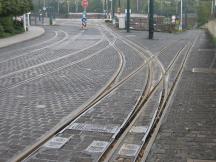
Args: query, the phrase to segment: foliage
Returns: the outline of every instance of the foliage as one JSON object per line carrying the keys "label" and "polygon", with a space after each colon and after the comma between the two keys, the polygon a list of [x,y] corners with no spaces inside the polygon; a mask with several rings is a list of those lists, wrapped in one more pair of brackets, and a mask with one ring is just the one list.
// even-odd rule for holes
{"label": "foliage", "polygon": [[0,37],[5,37],[22,32],[24,31],[22,23],[15,20],[14,20],[16,16],[19,16],[32,10],[33,7],[32,2],[31,0],[0,0]]}
{"label": "foliage", "polygon": [[7,1],[3,0],[0,0],[1,11],[0,14],[1,17],[10,16],[19,16],[25,13],[30,11],[30,9],[31,11],[33,6],[31,0],[5,0]]}
{"label": "foliage", "polygon": [[208,20],[211,14],[211,2],[209,1],[200,1],[200,2],[197,9],[198,19],[198,24],[199,26],[205,24]]}

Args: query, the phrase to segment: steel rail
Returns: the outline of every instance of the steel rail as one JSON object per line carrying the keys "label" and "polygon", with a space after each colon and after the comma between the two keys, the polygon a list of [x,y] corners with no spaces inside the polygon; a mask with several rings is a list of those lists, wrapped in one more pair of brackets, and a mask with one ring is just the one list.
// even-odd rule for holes
{"label": "steel rail", "polygon": [[[102,88],[99,92],[88,101],[86,102],[89,102],[85,104],[77,109],[77,111],[71,113],[53,128],[43,136],[41,137],[39,141],[25,149],[23,152],[18,155],[12,157],[11,161],[14,162],[18,162],[22,161],[27,158],[34,152],[40,148],[40,147],[57,133],[67,126],[69,124],[79,116],[88,110],[91,106],[97,102],[98,102],[98,97],[101,98],[102,98],[102,96],[107,89],[107,88],[111,87],[111,84],[113,84],[113,79],[114,81],[119,74],[118,70],[119,71],[123,70],[122,69],[121,65],[120,65],[117,71],[112,78],[108,81],[107,85]],[[109,41],[109,45],[99,51],[98,51],[94,53],[99,53],[113,45],[113,44],[116,40],[112,41]],[[120,64],[124,64],[123,63],[123,61],[120,61]],[[122,58],[121,56],[119,57]],[[120,55],[122,54],[118,54]]]}
{"label": "steel rail", "polygon": [[[146,97],[144,94],[142,97],[142,98],[137,105],[134,110],[129,119],[124,123],[125,125],[122,130],[118,132],[119,134],[111,141],[110,148],[108,147],[100,157],[98,161],[109,161],[110,157],[112,157],[112,156],[115,151],[113,148],[114,146],[116,150],[117,148],[120,143],[123,139],[123,138],[125,138],[120,135],[126,136],[127,132],[129,132],[130,129],[132,125],[138,117],[138,113],[139,114],[142,112],[144,105],[155,91],[156,91],[157,87],[160,85],[163,80],[163,77],[161,77],[160,80],[148,94],[147,92]],[[176,60],[180,53],[184,50],[186,45],[183,48],[178,51],[176,56],[174,57],[172,62],[169,66],[167,70],[168,71]],[[150,59],[148,63],[149,63],[154,60],[152,59]],[[162,48],[161,52],[162,54],[164,50]],[[162,100],[164,97],[164,93],[162,96]],[[151,84],[148,85],[149,89]],[[166,73],[162,74],[165,75]],[[158,61],[157,58],[156,61]],[[111,153],[108,152],[111,151]],[[156,58],[155,56],[154,58]],[[115,146],[116,144],[117,146]],[[160,104],[161,106],[161,103]]]}
{"label": "steel rail", "polygon": [[[62,121],[59,124],[59,125],[54,128],[44,136],[41,139],[41,140],[36,143],[28,149],[26,149],[23,153],[16,157],[11,160],[14,161],[21,161],[28,157],[33,153],[39,149],[40,147],[41,146],[56,134],[61,131],[74,120],[100,101],[114,90],[120,86],[125,82],[130,79],[136,74],[134,73],[138,73],[140,69],[135,70],[134,72],[130,74],[119,82],[115,84],[114,83],[114,82],[120,73],[123,67],[119,67],[119,70],[115,75],[98,95],[92,100],[83,107],[78,108],[76,112],[71,114]],[[122,54],[117,47],[115,47],[114,43],[116,40],[116,38],[114,42],[110,42],[110,45],[114,47],[121,56]],[[123,61],[121,61],[122,66],[123,66]],[[113,86],[110,85],[113,84],[114,84]],[[119,57],[122,58],[122,56]]]}
{"label": "steel rail", "polygon": [[57,44],[59,44],[63,42],[67,39],[68,39],[69,35],[65,32],[62,30],[58,30],[64,33],[64,35],[63,39],[59,40],[60,41],[53,42],[53,43],[43,47],[33,50],[29,52],[26,52],[21,55],[10,58],[2,61],[0,63],[1,64],[5,62],[6,62],[19,58],[30,54],[31,53],[39,51],[43,49],[45,49],[53,46]]}
{"label": "steel rail", "polygon": [[180,80],[181,77],[185,66],[189,56],[197,41],[200,35],[200,32],[197,37],[191,43],[190,41],[190,45],[182,61],[179,69],[176,76],[172,86],[166,97],[165,97],[163,102],[161,106],[158,109],[156,113],[155,118],[153,118],[151,123],[152,123],[148,133],[145,138],[140,150],[139,155],[136,160],[137,161],[144,161],[146,160],[151,147],[155,139],[160,127],[163,119],[170,103],[169,103],[176,88],[176,86]]}
{"label": "steel rail", "polygon": [[[22,47],[18,49],[19,51],[24,50],[28,50],[26,49],[30,50],[31,47],[39,46],[43,44],[51,41],[55,39],[58,35],[58,31],[52,31],[54,34],[55,35],[50,38],[46,40],[44,40],[41,42],[25,47]],[[13,52],[17,51],[17,49],[13,50],[4,52],[4,54],[9,54]],[[39,36],[38,38],[40,38]]]}

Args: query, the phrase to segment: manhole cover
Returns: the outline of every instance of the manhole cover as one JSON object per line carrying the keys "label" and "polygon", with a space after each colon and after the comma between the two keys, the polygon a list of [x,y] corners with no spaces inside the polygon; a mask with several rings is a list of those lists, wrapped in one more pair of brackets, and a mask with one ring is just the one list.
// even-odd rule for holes
{"label": "manhole cover", "polygon": [[78,123],[73,123],[67,128],[70,129],[76,130],[87,131],[93,131],[97,132],[110,133],[114,133],[118,130],[118,126],[110,125],[100,125],[94,124]]}
{"label": "manhole cover", "polygon": [[120,150],[119,149],[119,154],[125,156],[136,156],[136,154],[137,154],[140,147],[139,145],[131,144],[123,144]]}
{"label": "manhole cover", "polygon": [[104,152],[107,147],[109,144],[108,142],[104,141],[93,141],[86,149],[85,151],[89,152],[94,153]]}
{"label": "manhole cover", "polygon": [[146,126],[133,126],[130,131],[130,132],[135,133],[146,133],[148,129],[148,127]]}
{"label": "manhole cover", "polygon": [[64,143],[66,143],[70,140],[67,138],[59,137],[55,137],[53,138],[46,143],[45,142],[44,147],[51,148],[59,149],[60,148],[64,145],[66,144]]}

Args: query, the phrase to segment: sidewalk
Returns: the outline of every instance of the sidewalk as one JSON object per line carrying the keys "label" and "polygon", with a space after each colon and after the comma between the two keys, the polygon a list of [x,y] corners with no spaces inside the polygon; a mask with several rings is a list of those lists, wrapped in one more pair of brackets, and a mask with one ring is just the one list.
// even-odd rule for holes
{"label": "sidewalk", "polygon": [[208,162],[216,162],[216,62],[215,47],[208,41],[206,34],[202,31],[201,35],[192,52],[189,58],[179,83],[173,96],[174,100],[169,105],[168,110],[163,120],[159,131],[146,161],[149,162]]}
{"label": "sidewalk", "polygon": [[209,22],[208,25],[208,29],[211,35],[214,35],[212,36],[216,37],[216,20],[213,20]]}
{"label": "sidewalk", "polygon": [[45,32],[43,28],[34,26],[31,26],[27,32],[10,37],[1,39],[0,40],[0,48],[5,47],[18,43],[26,41],[40,36],[44,34],[44,32]]}

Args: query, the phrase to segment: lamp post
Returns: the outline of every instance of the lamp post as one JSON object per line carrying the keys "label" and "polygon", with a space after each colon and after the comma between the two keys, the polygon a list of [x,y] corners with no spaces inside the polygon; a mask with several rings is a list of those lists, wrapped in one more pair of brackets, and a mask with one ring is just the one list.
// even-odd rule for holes
{"label": "lamp post", "polygon": [[126,23],[127,27],[126,25],[127,32],[130,32],[130,0],[127,0],[127,25]]}
{"label": "lamp post", "polygon": [[150,0],[149,5],[149,39],[153,39],[154,29],[154,0]]}

